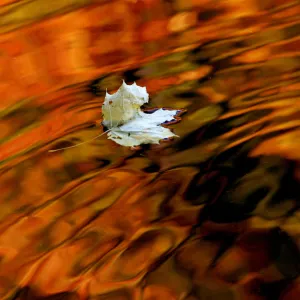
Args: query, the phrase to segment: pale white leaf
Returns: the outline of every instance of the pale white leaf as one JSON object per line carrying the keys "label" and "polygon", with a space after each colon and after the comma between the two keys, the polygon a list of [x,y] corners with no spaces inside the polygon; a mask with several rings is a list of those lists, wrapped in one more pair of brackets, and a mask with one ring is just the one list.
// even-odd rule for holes
{"label": "pale white leaf", "polygon": [[145,87],[141,87],[135,84],[131,85],[127,85],[123,80],[123,83],[119,89],[115,94],[109,95],[107,92],[102,109],[103,113],[103,125],[109,129],[108,138],[113,140],[120,145],[132,147],[144,144],[158,144],[160,140],[169,138],[177,136],[167,128],[160,125],[162,124],[174,120],[179,111],[177,110],[159,109],[151,113],[146,113],[141,110],[142,105],[148,102],[149,96]]}

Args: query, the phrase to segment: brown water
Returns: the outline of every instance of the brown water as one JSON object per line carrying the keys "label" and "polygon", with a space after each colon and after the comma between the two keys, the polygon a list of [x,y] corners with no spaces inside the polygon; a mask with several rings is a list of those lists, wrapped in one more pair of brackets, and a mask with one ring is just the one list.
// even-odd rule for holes
{"label": "brown water", "polygon": [[[299,212],[300,146],[300,2],[289,0],[122,0],[118,1],[76,0],[49,1],[45,0],[1,0],[0,5],[0,230],[0,299],[68,299],[157,300],[298,299],[300,295],[300,216]],[[52,153],[47,150],[74,145],[92,138],[101,132],[101,106],[106,88],[113,93],[120,85],[123,79],[147,87],[150,97],[150,107],[168,107],[187,110],[181,122],[170,126],[180,138],[134,151],[116,144],[105,136],[76,148]]]}

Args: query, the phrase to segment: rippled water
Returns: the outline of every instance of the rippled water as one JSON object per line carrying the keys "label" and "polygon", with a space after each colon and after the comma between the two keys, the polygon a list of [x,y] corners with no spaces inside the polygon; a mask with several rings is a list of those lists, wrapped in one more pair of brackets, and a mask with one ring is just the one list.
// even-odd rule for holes
{"label": "rippled water", "polygon": [[[164,0],[122,0],[118,1],[74,0],[47,1],[43,0],[2,0],[0,4],[0,192],[0,299],[111,299],[158,300],[297,299],[300,294],[300,216],[299,212],[300,150],[300,2],[290,0]],[[50,149],[69,146],[91,139],[101,132],[101,108],[106,88],[113,93],[120,85],[123,79],[147,87],[151,99],[149,107],[168,107],[187,110],[181,122],[170,126],[180,138],[134,151],[116,144],[104,136],[85,145],[51,154]]]}

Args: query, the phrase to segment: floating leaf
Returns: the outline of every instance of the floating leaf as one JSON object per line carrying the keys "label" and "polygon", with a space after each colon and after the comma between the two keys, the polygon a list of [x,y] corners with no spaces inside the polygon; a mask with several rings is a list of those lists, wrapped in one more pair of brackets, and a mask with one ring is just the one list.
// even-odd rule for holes
{"label": "floating leaf", "polygon": [[111,95],[107,93],[102,107],[103,115],[103,125],[109,129],[108,138],[121,145],[132,147],[144,144],[158,144],[160,140],[170,138],[176,136],[171,130],[160,125],[164,123],[173,121],[180,112],[180,110],[158,109],[151,112],[143,112],[140,107],[149,101],[149,96],[146,90],[146,87],[141,87],[135,84],[127,85],[123,80],[123,83],[117,92]]}
{"label": "floating leaf", "polygon": [[116,93],[111,95],[106,92],[105,100],[102,106],[103,120],[102,124],[109,129],[89,140],[72,146],[57,149],[49,150],[49,152],[53,152],[76,147],[96,139],[108,132],[108,138],[123,146],[134,147],[144,144],[159,144],[159,141],[163,139],[168,139],[177,136],[169,129],[160,125],[163,124],[178,120],[177,116],[184,111],[182,110],[160,109],[153,109],[146,112],[141,110],[141,106],[149,101],[149,95],[146,90],[146,87],[141,87],[135,84],[127,85],[123,80],[123,83]]}

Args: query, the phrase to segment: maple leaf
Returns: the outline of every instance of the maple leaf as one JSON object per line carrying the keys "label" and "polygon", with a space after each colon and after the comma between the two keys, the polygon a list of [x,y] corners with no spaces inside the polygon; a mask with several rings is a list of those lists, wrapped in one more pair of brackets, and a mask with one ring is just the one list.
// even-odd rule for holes
{"label": "maple leaf", "polygon": [[108,138],[123,146],[132,147],[144,144],[159,144],[159,140],[166,139],[177,136],[169,129],[161,126],[161,124],[175,120],[175,118],[180,112],[180,110],[172,110],[160,108],[151,113],[142,111],[141,106],[149,101],[149,95],[146,90],[146,87],[141,87],[134,83],[131,85],[127,85],[123,80],[123,83],[117,92],[111,95],[106,92],[105,100],[102,107],[103,117],[103,125],[108,128]]}
{"label": "maple leaf", "polygon": [[79,146],[85,144],[102,136],[107,133],[108,138],[123,146],[134,147],[144,144],[159,144],[160,140],[177,136],[170,129],[160,126],[164,123],[175,121],[177,116],[185,110],[174,110],[161,108],[159,109],[152,110],[152,112],[141,110],[141,106],[149,101],[149,95],[146,90],[146,87],[141,87],[135,84],[127,85],[123,80],[123,83],[116,93],[111,95],[106,92],[105,100],[102,106],[103,120],[102,124],[109,129],[89,140],[72,146],[49,150],[49,152],[54,152]]}

